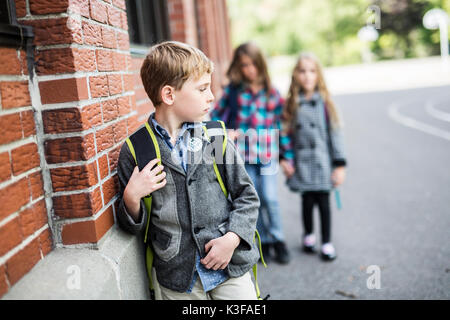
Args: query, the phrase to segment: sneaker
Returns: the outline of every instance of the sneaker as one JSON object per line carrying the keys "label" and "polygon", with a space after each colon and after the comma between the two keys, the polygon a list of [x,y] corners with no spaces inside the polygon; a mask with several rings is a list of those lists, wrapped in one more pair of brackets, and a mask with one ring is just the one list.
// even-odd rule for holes
{"label": "sneaker", "polygon": [[335,259],[337,257],[336,252],[334,246],[330,243],[326,243],[322,245],[321,250],[321,256],[322,260],[327,261],[331,261]]}
{"label": "sneaker", "polygon": [[315,248],[315,242],[316,244],[315,235],[313,234],[307,234],[303,239],[303,251],[307,253],[313,253],[316,251]]}
{"label": "sneaker", "polygon": [[[267,263],[271,261],[272,260],[271,251],[272,244],[261,244],[261,248],[264,261]],[[260,257],[260,260],[262,263],[261,259]]]}
{"label": "sneaker", "polygon": [[290,256],[286,246],[284,242],[280,241],[278,241],[274,243],[275,256],[275,260],[279,263],[283,264],[287,264],[290,260]]}

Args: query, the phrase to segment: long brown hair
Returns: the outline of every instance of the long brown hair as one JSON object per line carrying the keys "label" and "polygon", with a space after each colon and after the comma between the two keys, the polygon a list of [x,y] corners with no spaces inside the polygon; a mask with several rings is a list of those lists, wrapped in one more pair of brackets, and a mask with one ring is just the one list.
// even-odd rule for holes
{"label": "long brown hair", "polygon": [[228,78],[232,84],[237,85],[243,82],[247,82],[241,70],[241,64],[240,59],[242,55],[247,55],[253,62],[258,71],[258,74],[263,85],[268,94],[271,88],[271,83],[266,62],[261,50],[257,45],[251,42],[247,42],[240,45],[236,48],[234,52],[232,61],[230,65],[226,74]]}
{"label": "long brown hair", "polygon": [[325,104],[332,128],[336,128],[342,125],[335,105],[331,99],[330,94],[326,85],[325,80],[320,62],[314,54],[309,52],[304,52],[300,54],[296,64],[292,73],[291,82],[285,107],[283,113],[283,118],[286,129],[292,128],[293,125],[296,118],[296,113],[299,102],[299,94],[304,91],[303,89],[296,79],[295,74],[300,70],[301,64],[304,59],[312,60],[315,64],[318,77],[317,78],[316,90],[318,90]]}

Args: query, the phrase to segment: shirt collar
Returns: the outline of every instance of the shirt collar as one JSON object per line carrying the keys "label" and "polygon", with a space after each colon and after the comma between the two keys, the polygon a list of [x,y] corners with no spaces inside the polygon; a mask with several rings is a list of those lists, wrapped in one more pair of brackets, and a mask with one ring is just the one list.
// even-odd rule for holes
{"label": "shirt collar", "polygon": [[[160,137],[167,141],[170,141],[170,136],[167,131],[167,130],[162,127],[156,120],[155,117],[155,113],[153,112],[150,116],[150,118],[152,122],[156,132],[160,135]],[[202,126],[202,122],[184,122],[179,133],[179,136],[182,136],[186,130],[192,129],[194,128],[198,128]]]}

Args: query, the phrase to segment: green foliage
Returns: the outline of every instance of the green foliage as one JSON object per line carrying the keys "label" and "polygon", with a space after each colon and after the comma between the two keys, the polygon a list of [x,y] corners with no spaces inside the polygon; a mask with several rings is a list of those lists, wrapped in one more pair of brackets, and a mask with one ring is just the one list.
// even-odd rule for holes
{"label": "green foliage", "polygon": [[439,30],[426,30],[422,24],[422,19],[425,12],[431,8],[440,7],[450,13],[450,0],[227,0],[231,22],[233,47],[245,41],[254,41],[261,47],[268,56],[285,55],[296,55],[303,50],[315,52],[325,66],[355,63],[361,62],[361,52],[365,45],[357,37],[358,30],[372,20],[373,16],[367,8],[371,5],[377,5],[381,10],[381,29],[378,30],[379,38],[371,44],[371,49],[377,59],[416,57],[439,54]]}

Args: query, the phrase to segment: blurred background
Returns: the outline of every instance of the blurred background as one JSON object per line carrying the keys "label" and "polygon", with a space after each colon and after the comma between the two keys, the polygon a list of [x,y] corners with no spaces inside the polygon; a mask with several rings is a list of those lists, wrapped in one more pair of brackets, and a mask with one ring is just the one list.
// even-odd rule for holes
{"label": "blurred background", "polygon": [[[343,115],[346,151],[348,156],[347,181],[339,188],[344,206],[339,211],[332,195],[332,236],[339,258],[331,264],[322,263],[318,258],[301,252],[301,201],[299,196],[290,192],[286,186],[284,176],[279,173],[279,195],[284,228],[292,260],[288,265],[269,264],[268,268],[260,268],[260,284],[263,294],[270,294],[272,299],[450,299],[450,203],[450,69],[448,61],[448,15],[450,11],[450,1],[392,0],[377,1],[355,0],[323,0],[309,1],[287,0],[227,0],[231,24],[231,39],[233,47],[247,41],[255,41],[266,54],[273,83],[286,97],[294,64],[300,51],[313,51],[323,63],[326,81],[334,100]],[[430,9],[438,9],[443,18],[440,30],[436,20],[432,29],[423,18]],[[314,219],[316,237],[320,239],[320,223],[317,212]],[[378,279],[379,287],[373,288],[374,279]]]}

